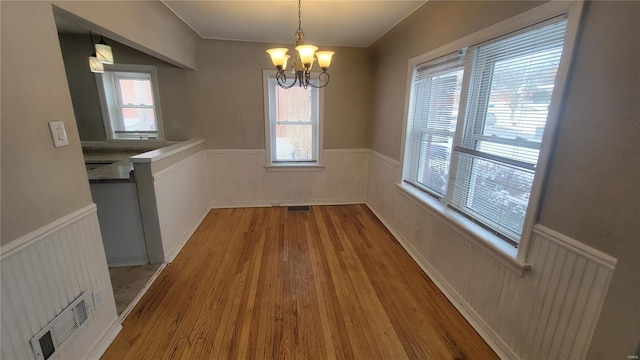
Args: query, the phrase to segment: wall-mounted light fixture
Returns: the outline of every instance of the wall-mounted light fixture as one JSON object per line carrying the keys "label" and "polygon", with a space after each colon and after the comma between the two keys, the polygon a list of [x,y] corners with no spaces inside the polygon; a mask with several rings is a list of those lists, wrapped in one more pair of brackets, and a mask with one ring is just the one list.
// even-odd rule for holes
{"label": "wall-mounted light fixture", "polygon": [[92,55],[88,58],[90,71],[94,73],[103,73],[104,71],[104,66],[102,62],[100,62],[96,56],[96,53],[93,40],[92,32],[90,30],[90,35],[92,50],[93,50]]}
{"label": "wall-mounted light fixture", "polygon": [[106,43],[103,36],[101,35],[99,44],[95,44],[95,51],[97,60],[104,64],[113,64],[114,62],[112,50],[110,46]]}

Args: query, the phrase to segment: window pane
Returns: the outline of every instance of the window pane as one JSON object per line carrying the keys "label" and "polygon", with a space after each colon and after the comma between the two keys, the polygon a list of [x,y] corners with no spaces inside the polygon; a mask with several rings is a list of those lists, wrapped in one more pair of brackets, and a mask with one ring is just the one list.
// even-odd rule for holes
{"label": "window pane", "polygon": [[289,89],[284,89],[276,85],[276,96],[277,100],[276,107],[276,121],[281,122],[312,122],[312,115],[311,88],[305,89],[301,87],[295,86]]}
{"label": "window pane", "polygon": [[153,106],[153,99],[150,80],[140,79],[133,79],[119,78],[118,80],[121,93],[120,101],[122,105],[142,105]]}
{"label": "window pane", "polygon": [[312,125],[276,125],[275,161],[280,161],[284,160],[291,161],[309,161],[313,160],[313,132]]}
{"label": "window pane", "polygon": [[153,109],[133,108],[121,108],[124,125],[124,131],[157,131],[154,111]]}
{"label": "window pane", "polygon": [[539,154],[558,68],[563,49],[566,20],[560,17],[524,31],[482,44],[470,50],[471,61],[470,83],[468,97],[469,108],[465,115],[465,129],[460,152],[456,153],[459,161],[450,205],[476,221],[517,243],[521,235],[535,172],[533,170],[538,162]]}
{"label": "window pane", "polygon": [[469,183],[469,193],[457,192],[452,202],[457,209],[490,226],[500,233],[517,242],[521,233],[524,221],[534,174],[533,172],[512,167],[484,159],[471,157],[465,154],[460,154],[460,165],[467,168],[466,175],[458,179],[459,183]]}
{"label": "window pane", "polygon": [[420,151],[419,158],[423,160],[418,163],[418,172],[416,181],[426,187],[440,194],[445,194],[446,190],[449,170],[450,157],[452,140],[450,136],[438,136],[424,133],[421,137]]}
{"label": "window pane", "polygon": [[408,180],[424,187],[440,195],[444,195],[446,191],[452,142],[455,131],[459,105],[463,71],[460,56],[455,56],[444,62],[426,63],[419,65],[415,71],[411,97],[410,114],[410,125],[407,144],[409,151],[415,154],[413,159],[415,171]]}

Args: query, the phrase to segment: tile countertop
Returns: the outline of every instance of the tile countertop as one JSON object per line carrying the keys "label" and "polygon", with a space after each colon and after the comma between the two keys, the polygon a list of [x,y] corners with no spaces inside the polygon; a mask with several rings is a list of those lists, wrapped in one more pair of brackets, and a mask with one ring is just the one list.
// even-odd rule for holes
{"label": "tile countertop", "polygon": [[83,152],[85,164],[106,164],[87,171],[87,173],[90,183],[123,182],[131,182],[136,180],[133,174],[133,163],[128,159],[132,156],[145,151],[139,150],[134,152],[128,151],[114,151],[110,152],[104,151],[87,151]]}
{"label": "tile countertop", "polygon": [[[106,164],[87,171],[88,176],[90,183],[135,182],[134,170],[133,164],[130,159],[133,156],[155,150],[159,147],[158,146],[144,147],[127,147],[83,146],[83,153],[85,164]],[[168,143],[163,145],[166,147]]]}
{"label": "tile countertop", "polygon": [[119,182],[130,182],[135,181],[135,178],[133,170],[133,163],[127,160],[123,160],[107,165],[101,166],[97,168],[87,171],[88,177],[90,183]]}

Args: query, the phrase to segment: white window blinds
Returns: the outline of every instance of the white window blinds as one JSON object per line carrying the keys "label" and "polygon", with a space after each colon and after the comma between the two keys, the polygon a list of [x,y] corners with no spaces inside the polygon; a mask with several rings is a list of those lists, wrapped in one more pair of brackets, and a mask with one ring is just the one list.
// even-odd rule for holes
{"label": "white window blinds", "polygon": [[407,177],[407,181],[438,196],[443,196],[446,192],[451,150],[454,134],[455,134],[463,72],[463,54],[457,53],[417,65],[414,69],[413,75],[409,114],[409,124],[407,142],[407,154],[412,164]]}
{"label": "white window blinds", "polygon": [[521,234],[530,194],[556,76],[562,52],[567,21],[562,16],[474,47],[469,50],[470,72],[470,82],[467,94],[467,109],[464,120],[464,131],[460,145],[454,148],[454,156],[457,166],[449,201],[451,206],[514,242],[518,242]]}

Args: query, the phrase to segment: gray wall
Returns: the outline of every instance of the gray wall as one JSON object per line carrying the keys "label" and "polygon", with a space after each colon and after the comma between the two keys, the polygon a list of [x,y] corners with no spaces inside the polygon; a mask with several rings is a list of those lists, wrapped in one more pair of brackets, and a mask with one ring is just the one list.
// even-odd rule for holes
{"label": "gray wall", "polygon": [[640,54],[640,2],[608,2],[595,1],[587,3],[582,32],[579,38],[564,108],[541,208],[539,222],[619,259],[593,340],[588,359],[614,359],[633,354],[640,341],[640,219],[640,73],[638,69]]}
{"label": "gray wall", "polygon": [[[189,75],[190,105],[192,109],[193,135],[205,139],[207,148],[226,149],[265,149],[265,127],[262,79],[262,70],[274,68],[265,50],[273,45],[261,43],[211,40],[201,40],[197,46],[196,62],[198,70]],[[373,62],[367,49],[338,47],[331,49],[336,51],[335,62],[329,70],[331,77],[330,84],[325,88],[324,149],[369,148],[370,130],[371,104],[374,83],[372,74]]]}
{"label": "gray wall", "polygon": [[[51,5],[43,2],[10,2],[2,1],[1,6],[1,113],[2,122],[1,143],[1,185],[1,245],[6,244],[29,232],[47,224],[91,203],[91,197],[76,126],[55,26]],[[70,145],[54,149],[48,125],[49,121],[64,121]],[[44,59],[40,54],[47,54]]]}
{"label": "gray wall", "polygon": [[[86,34],[59,34],[60,45],[62,49],[63,58],[81,141],[105,141],[105,132],[96,85],[95,75],[88,70],[87,59],[92,51],[88,30]],[[187,105],[188,101],[187,90],[187,74],[194,70],[182,69],[108,38],[104,40],[113,48],[115,64],[133,64],[154,65],[157,71],[159,92],[160,96],[159,102],[162,115],[166,140],[184,140],[190,137],[189,114],[191,107]],[[95,36],[93,41],[98,41],[99,37]]]}
{"label": "gray wall", "polygon": [[[273,69],[266,50],[274,45],[248,42],[209,40],[199,40],[197,48],[197,71],[181,69],[115,41],[107,39],[113,50],[116,63],[156,65],[161,107],[166,140],[183,140],[194,137],[205,139],[207,148],[228,149],[265,149],[265,133],[262,76],[262,69]],[[331,77],[330,86],[325,88],[325,106],[324,147],[328,149],[369,148],[370,143],[370,131],[373,89],[373,63],[371,54],[367,49],[336,47],[335,63],[329,70]],[[105,139],[103,122],[100,110],[94,75],[87,70],[86,60],[91,51],[88,35],[60,34],[60,39],[68,80],[81,139],[101,141]]]}
{"label": "gray wall", "polygon": [[67,16],[75,23],[91,29],[126,45],[183,68],[195,68],[195,50],[197,35],[169,9],[158,0],[110,1],[51,1],[56,7],[56,14],[60,16]]}
{"label": "gray wall", "polygon": [[[567,85],[568,95],[565,100],[558,133],[539,218],[540,223],[618,258],[618,264],[588,355],[588,359],[614,359],[633,354],[640,339],[640,267],[637,260],[640,255],[640,107],[640,80],[637,69],[640,46],[640,2],[587,2],[572,71]],[[376,84],[373,121],[372,149],[394,159],[400,159],[400,151],[408,59],[431,50],[537,5],[529,2],[452,2],[430,1],[371,46],[377,55]]]}
{"label": "gray wall", "polygon": [[[2,210],[0,244],[4,245],[91,203],[91,197],[62,57],[55,24],[52,2],[1,1],[1,40],[1,115],[2,121],[1,144],[1,204]],[[160,2],[62,2],[57,4],[77,15],[92,19],[94,24],[87,22],[94,29],[105,29],[121,38],[145,41],[145,47],[174,63],[187,64],[195,63],[194,57],[195,35]],[[54,149],[47,122],[56,120],[64,121],[70,145]],[[125,16],[131,9],[146,16]]]}

